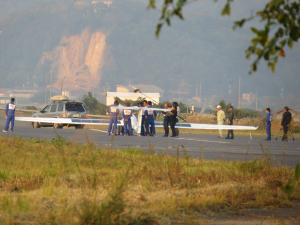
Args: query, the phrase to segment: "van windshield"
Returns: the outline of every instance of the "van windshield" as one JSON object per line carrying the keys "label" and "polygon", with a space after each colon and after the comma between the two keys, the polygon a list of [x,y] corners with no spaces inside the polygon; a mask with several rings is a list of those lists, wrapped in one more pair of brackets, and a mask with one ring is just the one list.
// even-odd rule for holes
{"label": "van windshield", "polygon": [[66,111],[72,111],[81,112],[85,112],[85,111],[82,105],[80,104],[67,104],[66,107]]}

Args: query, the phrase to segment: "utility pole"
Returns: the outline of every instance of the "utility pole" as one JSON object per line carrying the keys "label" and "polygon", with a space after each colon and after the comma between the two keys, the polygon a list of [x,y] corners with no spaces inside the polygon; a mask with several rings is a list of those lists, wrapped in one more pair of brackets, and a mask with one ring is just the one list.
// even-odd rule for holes
{"label": "utility pole", "polygon": [[257,96],[257,92],[256,95],[256,112],[257,110],[257,101],[258,97]]}
{"label": "utility pole", "polygon": [[61,82],[61,94],[62,96],[63,84],[63,79]]}
{"label": "utility pole", "polygon": [[46,83],[45,96],[45,106],[47,103],[47,74],[46,76]]}
{"label": "utility pole", "polygon": [[239,98],[238,103],[238,109],[242,108],[241,107],[241,95],[240,91],[241,83],[241,78],[239,78],[239,96],[238,100]]}
{"label": "utility pole", "polygon": [[50,85],[50,93],[49,102],[50,104],[50,100],[52,96],[51,97],[52,91],[52,78],[53,72],[51,72]]}
{"label": "utility pole", "polygon": [[198,96],[198,92],[197,94],[198,90],[198,87],[196,85],[196,97]]}
{"label": "utility pole", "polygon": [[202,86],[202,82],[200,82],[200,86],[199,97],[199,107],[201,107],[201,92]]}
{"label": "utility pole", "polygon": [[205,99],[204,110],[206,109],[206,96],[205,94]]}

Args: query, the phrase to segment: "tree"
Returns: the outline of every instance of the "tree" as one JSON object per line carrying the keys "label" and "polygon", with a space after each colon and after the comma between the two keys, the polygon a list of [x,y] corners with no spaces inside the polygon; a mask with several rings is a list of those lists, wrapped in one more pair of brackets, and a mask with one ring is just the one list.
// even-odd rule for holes
{"label": "tree", "polygon": [[85,108],[88,113],[96,114],[105,115],[106,111],[106,105],[99,103],[97,99],[93,97],[91,92],[88,92],[88,94],[84,96],[82,100]]}
{"label": "tree", "polygon": [[[233,108],[234,115],[235,119],[239,119],[247,117],[251,117],[252,118],[257,117],[260,113],[254,110],[250,109],[241,109]],[[229,108],[231,105],[231,103],[226,104],[224,100],[221,100],[219,103],[226,116],[227,115],[229,114]],[[212,114],[217,115],[217,111],[215,110],[211,112]]]}
{"label": "tree", "polygon": [[[242,27],[245,23],[257,18],[265,24],[264,29],[260,30],[254,27],[249,28],[255,35],[255,37],[251,39],[251,44],[246,51],[246,58],[250,59],[253,54],[256,58],[251,65],[250,73],[257,71],[257,65],[261,59],[265,60],[274,74],[275,68],[278,61],[278,57],[285,57],[285,53],[284,48],[287,46],[292,49],[294,42],[297,42],[300,37],[300,0],[291,1],[293,0],[269,0],[269,1],[262,10],[256,12],[255,14],[248,18],[244,18],[238,21],[235,21],[233,29],[238,27]],[[182,10],[185,5],[196,0],[165,0],[162,8],[160,22],[157,24],[156,33],[157,38],[164,23],[170,26],[172,17],[177,17],[183,20]],[[234,0],[227,0],[221,14],[223,16],[230,16],[231,12],[231,5]],[[156,0],[149,0],[148,8],[156,8]]]}

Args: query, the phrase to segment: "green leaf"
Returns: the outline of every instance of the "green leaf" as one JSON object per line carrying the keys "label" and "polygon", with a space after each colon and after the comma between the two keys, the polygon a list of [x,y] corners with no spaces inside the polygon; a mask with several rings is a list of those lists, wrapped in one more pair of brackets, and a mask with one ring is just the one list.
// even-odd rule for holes
{"label": "green leaf", "polygon": [[182,8],[183,4],[184,6],[185,0],[178,0],[176,5],[177,5],[178,8]]}
{"label": "green leaf", "polygon": [[256,48],[256,54],[260,56],[261,55],[263,54],[263,50],[259,48]]}
{"label": "green leaf", "polygon": [[270,68],[271,66],[271,70],[274,74],[276,69],[276,64],[275,63],[271,63]]}
{"label": "green leaf", "polygon": [[231,10],[230,8],[230,4],[228,2],[223,9],[221,13],[222,16],[227,15],[229,16],[230,14],[230,10]]}
{"label": "green leaf", "polygon": [[159,34],[161,29],[163,25],[163,23],[158,23],[156,29],[156,34],[155,32],[157,39],[159,36]]}
{"label": "green leaf", "polygon": [[289,37],[288,44],[289,48],[292,49],[293,47],[293,45],[294,41],[290,38]]}
{"label": "green leaf", "polygon": [[257,34],[258,30],[256,28],[252,27],[251,28],[250,27],[251,31]]}
{"label": "green leaf", "polygon": [[257,66],[255,62],[253,65],[252,63],[252,69],[255,73],[257,70]]}
{"label": "green leaf", "polygon": [[181,20],[184,20],[184,18],[180,12],[178,12],[177,15]]}
{"label": "green leaf", "polygon": [[282,49],[285,45],[287,40],[286,39],[281,41],[280,40],[281,47]]}
{"label": "green leaf", "polygon": [[251,53],[247,53],[246,55],[246,59],[249,60],[251,59]]}
{"label": "green leaf", "polygon": [[260,41],[256,38],[253,38],[251,41],[252,44],[255,45]]}
{"label": "green leaf", "polygon": [[268,32],[268,30],[259,30],[258,32],[257,30],[257,35],[260,36],[267,36]]}
{"label": "green leaf", "polygon": [[155,2],[156,4],[156,0],[149,0],[149,4],[147,8],[151,8],[155,9],[156,7]]}
{"label": "green leaf", "polygon": [[280,22],[280,24],[285,16],[285,13],[280,13],[277,17],[278,22]]}
{"label": "green leaf", "polygon": [[267,62],[269,59],[269,51],[267,51],[264,55],[264,58]]}
{"label": "green leaf", "polygon": [[161,20],[165,17],[165,13],[167,8],[167,6],[165,5],[162,10],[162,14],[160,20]]}
{"label": "green leaf", "polygon": [[168,26],[172,25],[171,24],[170,22],[170,18],[168,17],[167,16],[166,21]]}

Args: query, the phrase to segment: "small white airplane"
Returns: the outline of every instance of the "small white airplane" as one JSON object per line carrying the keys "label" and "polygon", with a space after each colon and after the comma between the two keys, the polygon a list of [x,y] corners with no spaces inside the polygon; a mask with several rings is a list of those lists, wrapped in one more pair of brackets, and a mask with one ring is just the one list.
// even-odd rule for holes
{"label": "small white airplane", "polygon": [[[51,123],[65,124],[98,125],[109,125],[109,119],[92,119],[70,118],[51,118],[29,117],[16,117],[15,120],[18,121],[34,122]],[[259,127],[251,126],[225,125],[207,124],[185,123],[176,123],[175,127],[182,129],[204,129],[213,130],[217,129],[236,130],[246,130],[250,131],[255,130]],[[131,107],[120,106],[115,108],[121,109],[125,109],[138,110],[139,112],[139,120],[132,114],[131,121],[133,129],[137,132],[141,127],[141,116],[142,110],[150,110],[149,108],[145,107],[139,107],[135,106]],[[170,109],[151,108],[151,110],[161,111],[170,111]],[[155,127],[164,127],[163,122],[155,122]],[[116,126],[124,126],[124,121],[119,119]]]}

